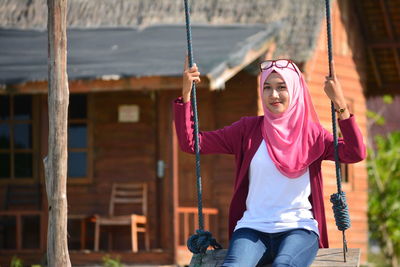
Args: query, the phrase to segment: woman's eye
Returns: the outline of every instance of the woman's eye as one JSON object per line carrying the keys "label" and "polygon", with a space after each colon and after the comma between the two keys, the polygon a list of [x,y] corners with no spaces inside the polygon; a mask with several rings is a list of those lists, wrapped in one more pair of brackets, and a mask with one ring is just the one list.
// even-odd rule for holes
{"label": "woman's eye", "polygon": [[278,89],[279,90],[281,91],[286,90],[286,87],[284,86],[279,86]]}
{"label": "woman's eye", "polygon": [[266,86],[265,85],[264,90],[270,90],[272,88],[270,86]]}

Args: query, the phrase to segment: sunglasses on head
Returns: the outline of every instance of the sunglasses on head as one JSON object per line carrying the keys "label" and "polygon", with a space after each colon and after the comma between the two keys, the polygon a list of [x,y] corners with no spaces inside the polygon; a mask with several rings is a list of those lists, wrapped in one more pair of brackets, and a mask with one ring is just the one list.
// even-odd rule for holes
{"label": "sunglasses on head", "polygon": [[288,68],[293,70],[297,73],[299,74],[297,70],[293,61],[289,59],[279,59],[275,60],[268,60],[261,63],[260,64],[260,70],[263,71],[264,71],[275,66],[275,67],[283,69],[284,68]]}

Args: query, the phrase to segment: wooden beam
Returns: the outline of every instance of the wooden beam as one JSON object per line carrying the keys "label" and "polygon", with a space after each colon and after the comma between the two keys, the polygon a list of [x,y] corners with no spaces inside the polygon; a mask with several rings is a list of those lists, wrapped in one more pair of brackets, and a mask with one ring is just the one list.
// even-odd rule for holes
{"label": "wooden beam", "polygon": [[380,86],[374,83],[368,83],[367,86],[367,93],[366,91],[367,96],[374,96],[388,94],[396,95],[400,95],[400,82],[396,83],[384,83]]}
{"label": "wooden beam", "polygon": [[210,86],[210,90],[215,90],[223,88],[225,83],[231,78],[244,68],[254,61],[258,58],[259,58],[271,47],[275,48],[273,40],[266,42],[260,47],[256,50],[250,50],[244,57],[244,58],[240,64],[232,68],[226,68],[222,73],[217,76],[219,77],[214,77],[211,75],[207,75],[209,82]]}
{"label": "wooden beam", "polygon": [[71,267],[71,262],[69,256],[67,237],[67,147],[67,128],[69,96],[67,70],[67,41],[66,28],[67,0],[48,0],[48,67],[49,95],[48,93],[49,119],[48,156],[44,159],[45,171],[45,180],[48,203],[48,213],[47,258],[48,266],[54,267],[59,266]]}
{"label": "wooden beam", "polygon": [[171,164],[172,168],[172,175],[170,183],[171,192],[170,197],[172,204],[172,210],[171,215],[172,213],[171,222],[173,227],[172,231],[173,257],[173,262],[177,261],[179,257],[179,252],[178,248],[179,240],[179,215],[178,211],[179,201],[179,146],[177,134],[174,125],[173,119],[171,124],[172,134],[172,139],[171,141],[172,145],[171,150],[172,148],[172,160]]}
{"label": "wooden beam", "polygon": [[395,39],[392,37],[394,36],[393,33],[392,27],[389,19],[389,15],[387,5],[386,0],[380,0],[380,4],[383,14],[383,18],[386,30],[389,36],[389,39],[391,40]]}
{"label": "wooden beam", "polygon": [[367,46],[373,48],[391,48],[395,49],[396,48],[400,48],[400,42],[398,41],[387,40],[385,41],[378,41],[370,40],[372,41],[367,41]]}
{"label": "wooden beam", "polygon": [[[357,1],[351,1],[353,4],[353,8],[359,19],[361,23],[360,22],[361,28],[361,34],[363,37],[365,43],[368,44],[371,42],[367,42],[368,38],[366,30],[366,23],[364,14],[362,13],[362,9],[360,5],[361,1],[355,0]],[[374,73],[375,78],[379,86],[382,84],[382,80],[378,69],[377,66],[373,51],[373,47],[371,47],[367,45],[367,56],[368,56],[370,60],[372,65],[372,69]]]}
{"label": "wooden beam", "polygon": [[[132,90],[136,91],[145,90],[151,91],[154,90],[173,90],[180,89],[182,85],[182,77],[172,77],[155,76],[151,77],[130,77],[113,80],[104,80],[100,79],[90,80],[73,80],[69,82],[69,90],[73,93],[78,93],[115,91]],[[30,82],[14,85],[8,85],[5,91],[24,93],[48,93],[48,83],[45,81],[39,81],[37,82]],[[201,88],[209,88],[209,79],[205,76],[201,77],[202,82],[196,87]]]}
{"label": "wooden beam", "polygon": [[378,86],[380,86],[382,85],[382,81],[381,76],[378,69],[374,54],[372,48],[368,47],[367,49],[368,55],[370,59],[375,78],[377,82]]}
{"label": "wooden beam", "polygon": [[[380,0],[380,4],[383,11],[383,16],[385,24],[390,40],[394,41],[394,28],[392,23],[390,19],[389,20],[389,15],[387,3],[387,0]],[[400,80],[400,61],[398,52],[396,47],[392,47],[392,51],[394,55],[395,62],[399,78]],[[397,42],[399,46],[400,48],[400,42]]]}

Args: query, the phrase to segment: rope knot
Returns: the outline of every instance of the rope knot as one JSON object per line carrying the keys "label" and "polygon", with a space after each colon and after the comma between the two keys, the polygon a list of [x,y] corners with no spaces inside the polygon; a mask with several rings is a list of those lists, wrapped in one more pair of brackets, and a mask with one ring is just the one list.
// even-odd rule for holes
{"label": "rope knot", "polygon": [[351,227],[349,212],[347,203],[346,198],[346,193],[342,191],[343,192],[339,193],[332,194],[330,200],[333,205],[333,210],[336,223],[337,226],[340,231],[348,230],[347,229]]}
{"label": "rope knot", "polygon": [[222,249],[222,246],[217,242],[215,238],[213,238],[211,232],[198,229],[195,234],[190,237],[187,242],[187,246],[190,251],[195,254],[204,253],[205,253],[208,247],[211,246],[215,249]]}

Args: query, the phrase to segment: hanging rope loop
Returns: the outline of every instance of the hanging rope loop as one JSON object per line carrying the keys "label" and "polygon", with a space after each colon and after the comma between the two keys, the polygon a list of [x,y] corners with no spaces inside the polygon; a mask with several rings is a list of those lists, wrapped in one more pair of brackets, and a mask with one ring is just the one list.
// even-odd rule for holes
{"label": "hanging rope loop", "polygon": [[222,249],[222,246],[217,242],[215,238],[213,238],[211,232],[202,230],[200,230],[200,229],[195,232],[197,233],[193,235],[187,240],[187,245],[190,251],[195,254],[204,253],[206,252],[207,248],[211,246],[215,249]]}
{"label": "hanging rope loop", "polygon": [[[195,152],[196,177],[197,196],[198,204],[199,229],[202,230],[204,229],[203,211],[202,202],[202,187],[200,165],[200,158],[199,135],[199,127],[197,106],[196,87],[194,81],[192,85],[191,102],[193,112],[194,130]],[[188,56],[189,62],[189,67],[193,67],[193,59],[192,38],[191,31],[190,14],[190,10],[188,0],[184,0],[185,14],[187,41]]]}
{"label": "hanging rope loop", "polygon": [[[331,195],[331,201],[333,204],[333,208],[336,224],[339,230],[342,231],[343,237],[343,250],[344,262],[346,262],[347,243],[345,235],[345,230],[350,228],[350,218],[345,194],[342,190],[341,180],[342,181],[340,165],[338,149],[338,142],[336,122],[336,116],[334,104],[335,103],[331,102],[332,126],[333,131],[334,147],[334,153],[336,172],[337,185],[338,193]],[[329,75],[331,78],[334,76],[333,69],[333,59],[332,38],[331,21],[330,2],[329,0],[325,0],[326,10],[327,39],[328,49]]]}
{"label": "hanging rope loop", "polygon": [[333,205],[333,209],[335,220],[337,227],[341,232],[350,228],[351,224],[348,207],[346,199],[346,193],[342,191],[343,192],[339,193],[332,194],[330,200]]}
{"label": "hanging rope loop", "polygon": [[[208,247],[212,247],[215,249],[220,249],[223,247],[212,236],[211,232],[205,231],[204,228],[204,223],[202,203],[202,188],[200,166],[200,159],[199,136],[199,126],[197,109],[196,88],[195,83],[193,83],[192,86],[191,103],[193,112],[194,128],[195,151],[196,159],[196,185],[197,189],[198,209],[199,229],[197,230],[195,235],[193,235],[188,239],[187,244],[188,249],[194,254],[205,253]],[[189,68],[193,66],[193,57],[192,40],[190,18],[190,10],[188,0],[184,0],[186,24],[187,44],[189,64]]]}

